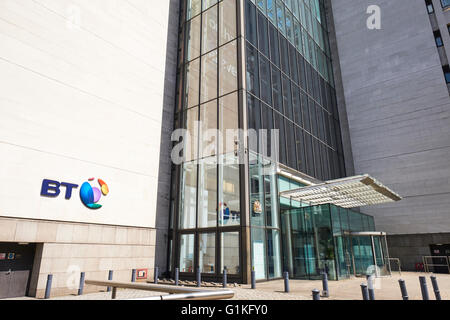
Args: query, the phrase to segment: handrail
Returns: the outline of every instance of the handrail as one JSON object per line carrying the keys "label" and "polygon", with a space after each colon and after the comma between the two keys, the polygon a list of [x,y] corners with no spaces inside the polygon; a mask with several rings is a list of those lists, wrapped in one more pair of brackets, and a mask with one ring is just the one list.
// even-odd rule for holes
{"label": "handrail", "polygon": [[[424,271],[427,273],[431,272],[429,270],[430,265],[432,267],[440,266],[444,267],[444,266],[448,268],[448,269],[450,273],[450,260],[448,256],[423,256]],[[428,263],[428,259],[441,259],[445,260],[446,264],[438,264]]]}
{"label": "handrail", "polygon": [[151,297],[142,298],[126,299],[129,300],[155,300],[153,301],[162,300],[213,300],[226,299],[230,299],[234,297],[234,292],[231,290],[218,290],[216,291],[207,291],[191,293],[166,295]]}
{"label": "handrail", "polygon": [[229,299],[234,297],[234,292],[230,290],[211,290],[196,288],[190,288],[167,285],[149,284],[150,283],[122,282],[109,280],[105,281],[91,280],[85,279],[85,284],[90,285],[112,287],[112,299],[116,299],[117,291],[118,288],[125,289],[130,289],[168,293],[172,295],[151,297],[140,299],[129,299],[132,300],[202,300],[225,299]]}

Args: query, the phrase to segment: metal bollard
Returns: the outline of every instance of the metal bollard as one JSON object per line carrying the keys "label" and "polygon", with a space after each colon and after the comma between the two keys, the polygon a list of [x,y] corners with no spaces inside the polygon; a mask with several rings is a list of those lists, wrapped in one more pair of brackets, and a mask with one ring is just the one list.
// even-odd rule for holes
{"label": "metal bollard", "polygon": [[[113,270],[109,270],[108,279],[110,281],[114,280],[113,279]],[[107,292],[110,292],[111,291],[111,287],[107,287]]]}
{"label": "metal bollard", "polygon": [[254,270],[252,270],[251,273],[251,289],[256,289],[256,275]]}
{"label": "metal bollard", "polygon": [[224,268],[223,273],[223,288],[227,288],[227,270],[228,269]]}
{"label": "metal bollard", "polygon": [[431,280],[433,288],[435,294],[436,300],[442,300],[436,276],[432,275],[434,276],[431,276]]}
{"label": "metal bollard", "polygon": [[312,296],[314,301],[316,301],[320,300],[320,291],[318,289],[314,289],[312,292]]}
{"label": "metal bollard", "polygon": [[404,280],[400,279],[399,282],[400,287],[403,300],[409,300],[409,298],[405,282]]}
{"label": "metal bollard", "polygon": [[158,284],[159,272],[159,267],[155,267],[154,274],[154,284]]}
{"label": "metal bollard", "polygon": [[80,280],[78,292],[78,295],[83,295],[84,286],[85,278],[85,272],[81,272],[80,276]]}
{"label": "metal bollard", "polygon": [[328,276],[326,272],[323,272],[322,275],[323,276],[322,281],[323,287],[322,296],[325,297],[329,297],[329,291],[328,280]]}
{"label": "metal bollard", "polygon": [[421,289],[423,300],[430,300],[429,297],[428,290],[427,286],[426,279],[424,276],[420,276],[419,278]]}
{"label": "metal bollard", "polygon": [[178,286],[179,284],[179,268],[175,268],[175,285]]}
{"label": "metal bollard", "polygon": [[375,300],[375,292],[373,284],[373,275],[372,275],[367,278],[368,284],[369,301],[370,300]]}
{"label": "metal bollard", "polygon": [[136,269],[132,269],[132,273],[131,282],[136,282],[136,271],[137,273]]}
{"label": "metal bollard", "polygon": [[201,287],[201,272],[200,267],[197,267],[197,287]]}
{"label": "metal bollard", "polygon": [[47,278],[46,288],[45,291],[45,295],[44,299],[49,299],[51,295],[51,290],[53,275],[51,274],[49,274]]}
{"label": "metal bollard", "polygon": [[363,283],[361,284],[361,288],[363,300],[367,301],[371,299],[369,299],[369,294],[367,285]]}
{"label": "metal bollard", "polygon": [[289,283],[289,272],[284,272],[284,283],[285,293],[289,293],[290,292]]}

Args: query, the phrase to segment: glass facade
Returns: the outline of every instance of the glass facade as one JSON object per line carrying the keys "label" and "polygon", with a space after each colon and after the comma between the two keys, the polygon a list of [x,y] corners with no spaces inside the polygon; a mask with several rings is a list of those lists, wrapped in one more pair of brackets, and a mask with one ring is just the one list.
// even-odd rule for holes
{"label": "glass facade", "polygon": [[[175,129],[184,129],[187,134],[180,140],[183,146],[181,163],[173,165],[172,214],[170,229],[171,271],[178,267],[183,278],[194,278],[198,268],[207,279],[221,280],[223,269],[235,282],[249,282],[251,270],[255,271],[257,280],[281,278],[283,270],[289,270],[296,277],[320,277],[320,270],[328,269],[332,278],[340,278],[345,260],[345,246],[352,245],[342,234],[343,230],[363,230],[374,227],[373,220],[345,211],[346,219],[334,220],[335,207],[310,207],[279,197],[279,192],[304,186],[277,175],[280,165],[320,180],[329,180],[346,176],[325,13],[324,0],[183,0],[181,8]],[[358,259],[364,261],[364,245],[359,243]],[[256,135],[243,139],[241,131],[246,133],[252,129],[256,130]],[[279,135],[274,144],[270,135],[275,129]],[[266,135],[260,133],[261,128],[267,130]]]}

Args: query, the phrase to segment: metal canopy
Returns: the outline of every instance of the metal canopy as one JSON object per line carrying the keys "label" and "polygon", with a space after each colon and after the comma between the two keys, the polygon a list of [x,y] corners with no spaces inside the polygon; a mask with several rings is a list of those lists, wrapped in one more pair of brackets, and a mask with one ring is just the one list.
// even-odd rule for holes
{"label": "metal canopy", "polygon": [[346,178],[328,181],[324,183],[312,185],[294,190],[286,191],[280,193],[281,196],[313,205],[330,204],[345,208],[353,208],[399,201],[403,198],[379,182],[375,179],[368,175],[360,175]]}

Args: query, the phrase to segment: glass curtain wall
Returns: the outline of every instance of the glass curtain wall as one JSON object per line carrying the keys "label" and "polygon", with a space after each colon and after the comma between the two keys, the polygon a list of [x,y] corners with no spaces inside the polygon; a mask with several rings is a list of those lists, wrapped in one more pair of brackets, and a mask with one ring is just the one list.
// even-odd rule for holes
{"label": "glass curtain wall", "polygon": [[[330,280],[335,280],[347,278],[354,274],[366,274],[369,267],[374,266],[374,254],[377,259],[377,265],[381,268],[385,267],[381,238],[374,237],[376,249],[374,253],[372,247],[371,237],[354,237],[348,236],[349,232],[375,231],[373,217],[332,205],[328,205],[301,207],[295,206],[290,209],[282,211],[282,219],[283,245],[285,257],[284,261],[285,269],[289,271],[293,278],[302,279],[321,279],[321,273],[326,271]],[[369,221],[370,223],[364,225],[361,221]],[[357,270],[352,270],[354,265]]]}
{"label": "glass curtain wall", "polygon": [[180,35],[179,74],[179,87],[176,119],[181,119],[177,128],[185,129],[187,134],[183,138],[183,162],[180,166],[179,185],[179,203],[175,228],[177,240],[174,263],[185,276],[193,276],[198,267],[206,277],[218,277],[226,267],[230,276],[240,276],[240,227],[241,223],[240,178],[240,169],[236,147],[236,136],[235,131],[239,126],[237,20],[237,0],[185,0],[183,4],[182,31]]}
{"label": "glass curtain wall", "polygon": [[[291,168],[321,180],[329,180],[345,176],[345,170],[339,121],[334,85],[326,19],[323,1],[315,0],[245,0],[246,51],[248,127],[254,129],[279,129],[280,141],[278,158],[281,163]],[[250,144],[250,149],[265,156],[274,156],[260,148],[259,144]]]}

